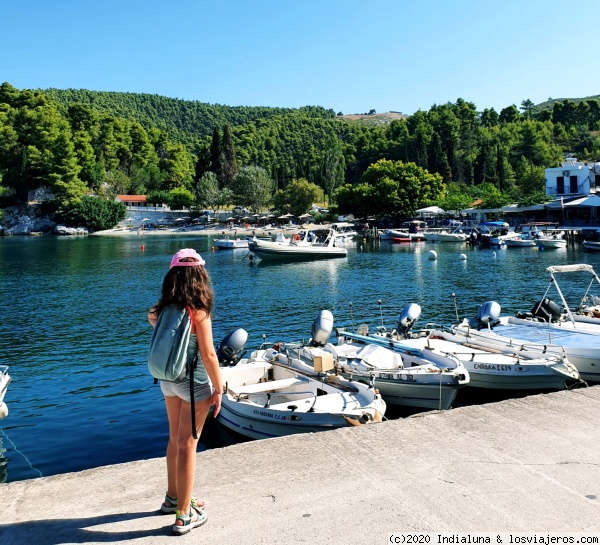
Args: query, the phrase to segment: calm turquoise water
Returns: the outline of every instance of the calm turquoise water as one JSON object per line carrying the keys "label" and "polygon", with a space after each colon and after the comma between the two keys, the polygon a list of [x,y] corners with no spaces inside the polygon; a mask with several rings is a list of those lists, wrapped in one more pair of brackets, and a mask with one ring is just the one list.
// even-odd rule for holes
{"label": "calm turquoise water", "polygon": [[[308,339],[312,322],[321,309],[331,309],[338,327],[365,322],[374,327],[381,322],[377,300],[381,300],[384,323],[393,326],[402,307],[412,301],[424,307],[419,324],[455,322],[452,293],[456,293],[461,316],[472,316],[481,302],[497,299],[506,313],[530,309],[547,288],[546,266],[581,262],[593,264],[600,271],[600,255],[572,248],[539,252],[528,249],[469,249],[465,246],[425,243],[409,245],[351,243],[348,258],[308,263],[263,264],[245,259],[245,250],[211,252],[212,239],[188,236],[125,238],[48,238],[26,237],[0,238],[0,364],[8,364],[13,379],[5,400],[11,410],[8,418],[0,421],[0,482],[9,482],[164,455],[167,438],[167,424],[160,390],[146,370],[146,352],[151,330],[145,316],[158,295],[171,255],[182,247],[194,247],[204,256],[215,287],[214,334],[216,342],[235,328],[244,327],[249,333],[248,348],[258,347],[265,333],[269,341]],[[202,449],[218,446],[236,440],[212,422],[201,436]],[[435,247],[439,260],[428,261],[427,252]],[[582,294],[573,284],[560,283],[567,291]],[[459,259],[460,253],[468,254],[466,262]]]}

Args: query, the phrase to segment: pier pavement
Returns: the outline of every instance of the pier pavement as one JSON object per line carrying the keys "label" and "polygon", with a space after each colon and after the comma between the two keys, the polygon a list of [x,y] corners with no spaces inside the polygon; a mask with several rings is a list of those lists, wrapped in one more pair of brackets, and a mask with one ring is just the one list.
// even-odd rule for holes
{"label": "pier pavement", "polygon": [[[174,517],[157,514],[165,491],[165,466],[162,458],[97,468],[92,470],[0,485],[0,541],[1,545],[88,543],[130,543],[141,544],[186,543],[237,544],[385,544],[391,532],[420,533],[542,532],[563,533],[580,532],[598,536],[600,531],[600,386],[469,407],[354,428],[245,443],[198,453],[197,495],[207,502],[208,524],[180,537],[170,535]],[[133,432],[130,440],[144,440]]]}

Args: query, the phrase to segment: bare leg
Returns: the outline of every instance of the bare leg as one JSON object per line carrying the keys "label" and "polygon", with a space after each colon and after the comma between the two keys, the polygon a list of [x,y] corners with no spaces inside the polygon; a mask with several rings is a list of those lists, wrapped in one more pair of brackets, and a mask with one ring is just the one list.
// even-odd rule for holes
{"label": "bare leg", "polygon": [[[195,477],[197,440],[193,438],[192,432],[191,415],[191,408],[189,403],[181,401],[179,420],[179,427],[176,442],[177,448],[176,475],[176,485],[178,496],[178,506],[181,514],[188,516],[189,509]],[[210,406],[210,398],[205,400],[195,403],[196,423],[198,437],[199,437],[208,413]]]}
{"label": "bare leg", "polygon": [[169,425],[169,440],[166,453],[167,471],[168,484],[167,491],[167,495],[173,499],[178,499],[177,480],[177,441],[179,426],[179,422],[181,411],[181,406],[184,402],[178,397],[165,397],[166,406]]}

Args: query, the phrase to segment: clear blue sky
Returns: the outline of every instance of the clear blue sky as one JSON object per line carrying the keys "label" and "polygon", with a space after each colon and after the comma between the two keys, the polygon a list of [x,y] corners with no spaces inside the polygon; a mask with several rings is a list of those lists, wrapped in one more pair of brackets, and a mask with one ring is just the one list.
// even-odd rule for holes
{"label": "clear blue sky", "polygon": [[353,0],[4,0],[0,1],[0,79],[20,89],[49,87],[148,93],[218,104],[292,107],[318,105],[347,113],[398,111],[409,114],[460,98],[474,102],[479,111],[493,106],[497,110],[528,98],[537,103],[553,98],[576,98],[600,94],[598,0]]}

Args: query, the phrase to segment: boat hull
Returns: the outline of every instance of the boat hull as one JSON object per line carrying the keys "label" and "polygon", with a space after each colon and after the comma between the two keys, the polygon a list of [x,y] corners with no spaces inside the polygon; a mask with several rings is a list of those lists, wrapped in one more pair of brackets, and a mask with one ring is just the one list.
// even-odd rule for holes
{"label": "boat hull", "polygon": [[577,370],[582,380],[587,381],[600,382],[600,341],[597,336],[564,329],[545,329],[534,326],[516,324],[512,326],[506,323],[495,326],[493,330],[483,330],[478,331],[463,323],[455,328],[456,333],[465,337],[488,343],[501,349],[512,350],[534,350],[559,358],[566,355],[569,361]]}
{"label": "boat hull", "polygon": [[347,257],[347,249],[339,247],[324,247],[283,245],[279,246],[265,246],[251,243],[249,249],[259,258],[265,260],[306,260],[317,259],[338,258]]}
{"label": "boat hull", "polygon": [[304,373],[282,365],[273,359],[268,359],[273,352],[261,350],[234,366],[221,368],[221,376],[226,387],[222,399],[221,411],[216,419],[226,427],[249,438],[257,439],[323,431],[381,421],[386,409],[384,399],[371,387],[339,377],[318,376],[314,373]]}
{"label": "boat hull", "polygon": [[467,238],[467,234],[441,233],[425,233],[424,236],[427,241],[438,242],[458,242],[456,243],[466,242]]}
{"label": "boat hull", "polygon": [[219,249],[248,249],[248,240],[242,239],[219,239],[214,241],[214,245]]}
{"label": "boat hull", "polygon": [[600,251],[600,241],[589,241],[583,240],[582,244],[587,250],[592,251]]}

